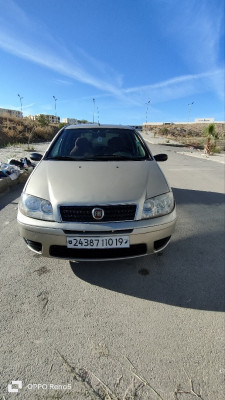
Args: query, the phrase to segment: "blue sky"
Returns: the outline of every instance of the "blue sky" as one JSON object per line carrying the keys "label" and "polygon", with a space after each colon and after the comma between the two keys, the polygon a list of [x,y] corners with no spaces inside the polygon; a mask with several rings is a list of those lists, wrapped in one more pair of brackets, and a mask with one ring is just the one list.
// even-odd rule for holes
{"label": "blue sky", "polygon": [[[140,124],[146,121],[147,102],[149,102],[147,118],[149,122],[187,121],[190,113],[190,119],[212,117],[219,121],[224,120],[224,0],[37,0],[0,0],[0,108],[20,109],[19,93],[22,98],[23,114],[55,114],[55,103],[53,96],[57,98],[56,105],[57,115],[61,118],[77,118],[92,121],[93,117],[103,123]],[[194,102],[191,108],[187,105]]]}

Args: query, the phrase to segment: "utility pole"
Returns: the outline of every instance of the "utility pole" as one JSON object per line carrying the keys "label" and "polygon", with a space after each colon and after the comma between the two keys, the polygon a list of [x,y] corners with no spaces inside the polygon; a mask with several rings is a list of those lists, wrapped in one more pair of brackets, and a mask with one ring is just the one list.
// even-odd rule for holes
{"label": "utility pole", "polygon": [[146,106],[146,123],[147,125],[148,115],[148,107],[151,101],[150,99],[146,104],[145,102]]}
{"label": "utility pole", "polygon": [[19,100],[20,98],[21,111],[22,113],[22,99],[24,98],[19,95],[21,94],[18,94]]}
{"label": "utility pole", "polygon": [[190,122],[190,118],[191,108],[194,103],[194,102],[190,103],[188,105],[188,122]]}
{"label": "utility pole", "polygon": [[97,114],[98,120],[98,124],[100,124],[99,119],[99,107],[97,107]]}
{"label": "utility pole", "polygon": [[93,123],[94,125],[95,113],[95,98],[93,98]]}
{"label": "utility pole", "polygon": [[56,102],[58,99],[54,96],[53,96],[55,103],[55,117],[57,115],[56,112]]}

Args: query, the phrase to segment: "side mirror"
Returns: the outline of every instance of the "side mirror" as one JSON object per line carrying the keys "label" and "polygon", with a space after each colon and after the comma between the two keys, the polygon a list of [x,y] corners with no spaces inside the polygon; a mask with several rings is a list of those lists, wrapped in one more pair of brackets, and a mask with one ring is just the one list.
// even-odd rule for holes
{"label": "side mirror", "polygon": [[167,154],[158,154],[154,156],[154,159],[158,162],[166,161],[168,158]]}
{"label": "side mirror", "polygon": [[37,162],[41,160],[43,156],[42,154],[38,153],[32,153],[30,154],[30,158],[32,161],[36,161]]}

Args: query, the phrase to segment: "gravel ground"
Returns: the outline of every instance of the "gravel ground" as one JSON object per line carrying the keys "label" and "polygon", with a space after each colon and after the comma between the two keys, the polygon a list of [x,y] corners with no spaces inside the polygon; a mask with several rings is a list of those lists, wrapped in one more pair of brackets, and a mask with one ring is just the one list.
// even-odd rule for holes
{"label": "gravel ground", "polygon": [[12,146],[8,146],[4,148],[0,148],[0,162],[2,162],[6,163],[9,159],[14,158],[18,160],[25,157],[29,158],[30,153],[35,152],[37,152],[44,153],[48,146],[50,142],[46,142],[44,143],[40,143],[30,144],[28,150],[28,145],[26,144],[16,145]]}
{"label": "gravel ground", "polygon": [[[29,251],[18,234],[16,218],[21,186],[2,196],[0,217],[1,235],[0,258],[1,272],[0,335],[1,339],[0,354],[0,400],[51,400],[55,399],[72,400],[108,399],[169,400],[224,400],[224,222],[222,217],[224,209],[223,183],[224,179],[224,166],[218,163],[178,154],[186,148],[150,144],[153,154],[168,152],[168,161],[160,164],[174,192],[177,205],[177,227],[169,246],[161,255],[114,262],[77,263],[41,257]],[[17,393],[8,393],[8,385],[13,381],[21,381],[23,386]],[[52,389],[49,385],[63,385],[62,389]],[[34,386],[38,384],[48,385],[39,389]]]}

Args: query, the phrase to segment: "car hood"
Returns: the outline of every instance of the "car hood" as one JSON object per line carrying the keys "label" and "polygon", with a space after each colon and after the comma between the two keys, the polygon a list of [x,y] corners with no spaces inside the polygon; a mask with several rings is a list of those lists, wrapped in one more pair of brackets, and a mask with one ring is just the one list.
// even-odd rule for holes
{"label": "car hood", "polygon": [[42,160],[37,166],[30,177],[25,188],[26,193],[51,201],[52,205],[65,204],[104,204],[108,203],[137,202],[169,191],[170,189],[164,176],[156,161],[152,160],[138,161],[131,161],[83,162]]}

